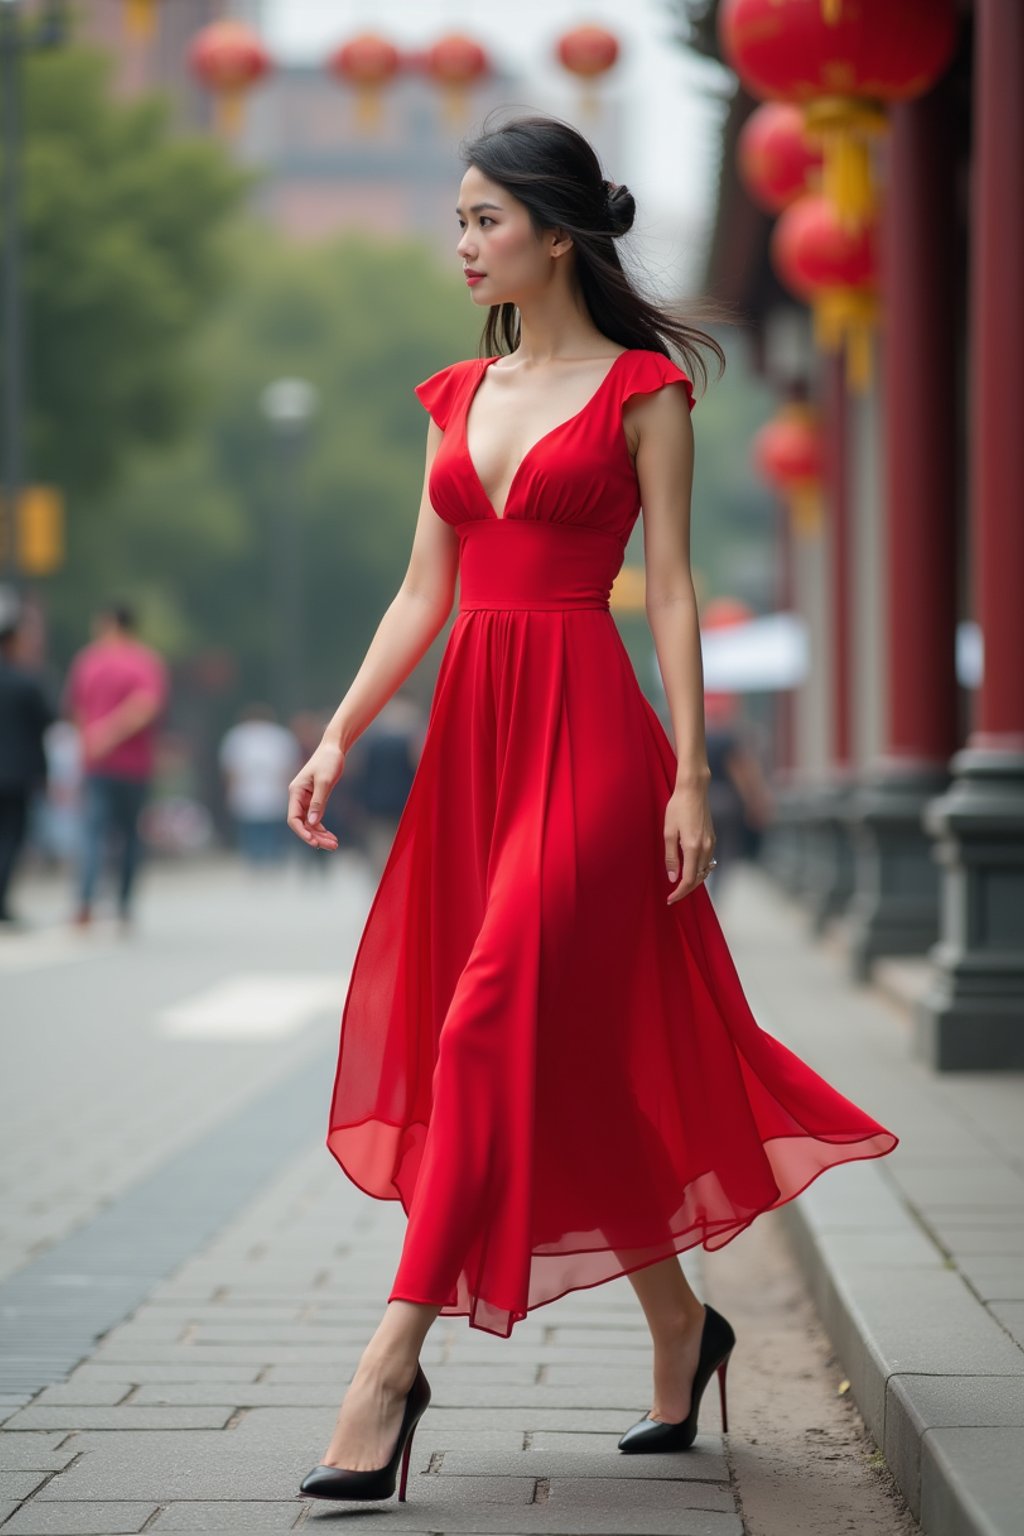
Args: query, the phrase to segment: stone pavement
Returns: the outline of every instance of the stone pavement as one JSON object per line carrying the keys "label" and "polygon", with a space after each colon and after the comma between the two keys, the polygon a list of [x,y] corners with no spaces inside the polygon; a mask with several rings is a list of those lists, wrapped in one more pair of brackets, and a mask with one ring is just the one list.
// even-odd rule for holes
{"label": "stone pavement", "polygon": [[[991,1245],[1012,1237],[1015,1082],[939,1079],[909,1063],[900,1012],[876,994],[851,991],[835,955],[805,939],[801,917],[761,875],[746,876],[724,897],[723,920],[750,998],[762,1022],[905,1138],[892,1157],[833,1171],[715,1255],[692,1249],[682,1258],[693,1287],[730,1315],[744,1344],[729,1373],[731,1435],[722,1436],[714,1382],[703,1401],[699,1439],[688,1454],[624,1458],[615,1441],[650,1403],[650,1338],[625,1277],[536,1310],[504,1341],[451,1318],[435,1322],[421,1356],[434,1396],[415,1438],[407,1503],[332,1505],[299,1500],[293,1490],[324,1448],[343,1387],[378,1316],[405,1229],[399,1205],[372,1201],[343,1176],[322,1144],[336,1045],[336,1007],[324,1007],[281,1039],[231,1036],[243,989],[223,969],[260,960],[278,975],[337,974],[340,993],[368,888],[356,881],[288,887],[276,902],[213,870],[151,886],[142,940],[118,953],[105,937],[55,967],[56,937],[41,942],[36,970],[20,939],[0,967],[6,999],[14,976],[27,986],[20,1044],[39,1075],[41,1123],[25,1101],[15,1126],[33,1201],[4,1192],[20,1254],[0,1283],[0,1309],[15,1367],[0,1413],[0,1535],[118,1536],[121,1531],[272,1531],[379,1514],[400,1531],[758,1536],[908,1536],[914,1523],[885,1492],[850,1398],[854,1397],[929,1532],[1013,1531],[1013,1525],[971,1523],[979,1498],[990,1515],[1021,1460],[979,1489],[963,1449],[1000,1448],[1020,1384],[1006,1296],[1020,1267]],[[790,1326],[798,1301],[765,1272],[763,1243],[790,1228],[815,1286],[843,1368],[824,1367]],[[105,1124],[122,1154],[104,1163],[101,1195],[74,1180],[74,1151],[95,1164]],[[48,1060],[61,1112],[59,1149],[53,1147]],[[953,1272],[941,1241],[956,1238],[965,1269]],[[153,1023],[191,1020],[183,1037]],[[88,1094],[72,1091],[88,1070]]]}

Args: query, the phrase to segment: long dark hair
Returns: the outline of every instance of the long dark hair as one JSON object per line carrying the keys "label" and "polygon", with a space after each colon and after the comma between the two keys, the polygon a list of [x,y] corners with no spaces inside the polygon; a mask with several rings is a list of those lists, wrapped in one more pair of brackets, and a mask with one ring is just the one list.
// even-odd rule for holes
{"label": "long dark hair", "polygon": [[[727,365],[724,351],[715,338],[683,320],[682,315],[732,324],[737,318],[731,306],[707,299],[678,306],[649,300],[640,293],[621,264],[614,240],[632,229],[636,204],[627,186],[604,179],[596,152],[584,136],[569,123],[548,115],[519,115],[460,144],[459,154],[464,163],[505,188],[525,205],[536,232],[561,226],[574,241],[577,280],[593,322],[603,334],[627,347],[651,350],[670,356],[669,343],[677,349],[689,374],[706,388],[708,375],[702,349],[713,351],[719,359],[719,378]],[[491,356],[512,351],[519,343],[519,307],[507,301],[490,307],[481,341],[482,355]]]}

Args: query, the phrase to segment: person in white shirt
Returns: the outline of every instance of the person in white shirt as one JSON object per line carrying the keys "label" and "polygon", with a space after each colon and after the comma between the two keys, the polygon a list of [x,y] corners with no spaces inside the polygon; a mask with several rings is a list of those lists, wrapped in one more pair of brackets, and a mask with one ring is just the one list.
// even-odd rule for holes
{"label": "person in white shirt", "polygon": [[295,735],[277,720],[272,706],[255,702],[243,710],[238,722],[226,732],[219,748],[219,763],[225,776],[227,808],[234,824],[239,850],[249,863],[259,865],[278,862],[286,856],[288,785],[301,763],[301,750]]}

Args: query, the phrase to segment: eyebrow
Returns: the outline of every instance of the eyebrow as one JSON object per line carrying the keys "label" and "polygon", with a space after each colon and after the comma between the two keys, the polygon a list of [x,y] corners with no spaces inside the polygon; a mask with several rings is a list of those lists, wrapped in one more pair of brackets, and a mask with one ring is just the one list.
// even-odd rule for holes
{"label": "eyebrow", "polygon": [[[488,202],[483,202],[472,205],[469,211],[476,213],[486,209],[494,209],[497,211],[501,211],[500,205],[493,204]],[[460,213],[463,211],[458,204],[455,208],[456,213]]]}

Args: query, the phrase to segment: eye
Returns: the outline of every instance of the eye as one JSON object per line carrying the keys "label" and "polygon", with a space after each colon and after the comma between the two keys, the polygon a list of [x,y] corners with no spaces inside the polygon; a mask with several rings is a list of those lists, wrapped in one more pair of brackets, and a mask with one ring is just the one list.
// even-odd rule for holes
{"label": "eye", "polygon": [[[485,222],[494,222],[490,216],[482,215],[479,221],[482,225]],[[462,218],[458,218],[457,221],[460,227],[463,227],[465,222]]]}

